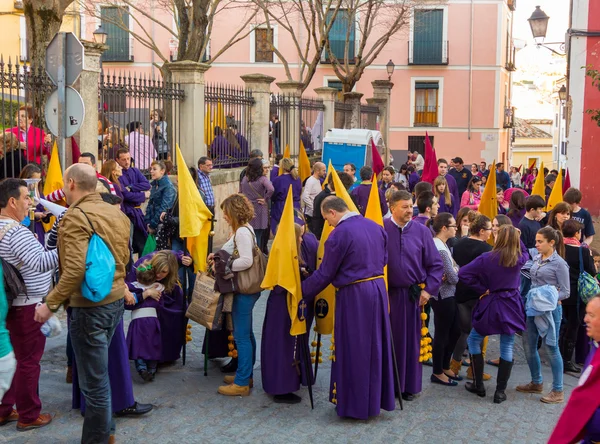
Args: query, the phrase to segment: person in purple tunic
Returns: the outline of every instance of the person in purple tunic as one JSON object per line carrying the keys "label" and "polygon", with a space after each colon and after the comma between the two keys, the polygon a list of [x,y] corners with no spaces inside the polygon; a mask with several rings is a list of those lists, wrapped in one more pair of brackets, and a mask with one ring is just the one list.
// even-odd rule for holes
{"label": "person in purple tunic", "polygon": [[149,198],[151,185],[138,168],[131,167],[131,157],[130,152],[126,149],[120,149],[117,152],[116,162],[122,167],[122,174],[119,180],[124,201],[122,205],[124,213],[128,216],[132,224],[132,230],[131,241],[134,254],[135,253],[141,254],[144,248],[147,236],[148,235],[143,213],[140,206]]}
{"label": "person in purple tunic", "polygon": [[401,387],[395,389],[401,391],[403,399],[410,401],[422,390],[422,364],[419,363],[421,331],[421,307],[425,305],[432,295],[439,292],[444,270],[442,259],[434,243],[430,229],[413,221],[412,196],[408,191],[395,191],[390,197],[389,203],[392,217],[384,220],[384,228],[388,236],[387,250],[388,262],[388,288],[390,303],[390,316],[392,332],[396,353],[400,383]]}
{"label": "person in purple tunic", "polygon": [[283,212],[288,191],[290,185],[292,185],[294,205],[294,208],[300,210],[301,206],[301,202],[302,184],[292,160],[288,158],[283,158],[280,162],[279,168],[283,171],[281,175],[276,177],[273,181],[273,185],[274,191],[271,197],[271,231],[275,234]]}
{"label": "person in purple tunic", "polygon": [[[448,163],[445,159],[439,158],[437,164],[438,162],[438,171],[439,175],[446,179],[447,185],[448,183],[448,188],[452,196],[452,201],[458,203],[460,202],[460,198],[458,190],[458,186],[455,179],[452,175],[448,174]],[[451,206],[451,212],[455,218],[457,217],[459,206],[458,204]]]}
{"label": "person in purple tunic", "polygon": [[486,392],[483,380],[484,360],[481,347],[485,336],[500,334],[500,359],[494,403],[501,403],[507,399],[505,392],[513,364],[514,335],[526,328],[523,300],[519,291],[520,285],[520,270],[528,259],[528,252],[521,240],[519,231],[511,225],[502,225],[499,230],[493,250],[479,256],[459,270],[459,281],[482,295],[473,309],[472,320],[472,329],[468,339],[468,344],[475,382],[466,384],[466,390],[485,398]]}
{"label": "person in purple tunic", "polygon": [[134,282],[136,278],[136,269],[142,264],[151,264],[152,268],[156,274],[156,282],[163,284],[165,288],[161,295],[161,302],[158,312],[162,342],[162,352],[159,362],[166,363],[172,363],[180,358],[180,354],[184,343],[185,337],[184,327],[185,323],[185,311],[186,307],[182,288],[178,281],[178,270],[179,262],[186,266],[192,264],[192,259],[181,252],[163,250],[146,255],[136,262],[126,278],[126,282]]}
{"label": "person in purple tunic", "polygon": [[334,327],[335,346],[330,385],[330,401],[337,405],[338,416],[362,419],[378,415],[381,409],[392,411],[395,407],[392,356],[387,295],[382,273],[387,260],[387,236],[379,225],[349,210],[345,202],[340,198],[331,196],[324,200],[321,207],[322,214],[329,224],[335,227],[325,244],[323,261],[319,269],[302,283],[302,294],[309,303],[330,284],[337,288]]}
{"label": "person in purple tunic", "polygon": [[[351,191],[351,196],[356,204],[360,213],[364,216],[366,210],[372,184],[371,180],[373,177],[373,169],[369,166],[363,166],[360,170],[361,183]],[[379,197],[382,214],[384,215],[388,213],[388,207],[385,196],[385,192],[379,189]]]}
{"label": "person in purple tunic", "polygon": [[[271,292],[268,299],[262,333],[261,352],[261,371],[263,387],[266,393],[273,396],[276,403],[284,403],[293,404],[301,402],[301,398],[292,392],[300,390],[300,384],[307,385],[306,365],[299,341],[305,341],[305,346],[308,350],[308,343],[309,333],[294,337],[290,335],[291,321],[288,313],[287,300],[287,291],[281,287],[277,286]],[[297,220],[295,226],[300,254],[301,276],[305,277],[316,269],[316,261],[318,242],[313,234],[306,231],[304,221]],[[310,328],[313,318],[313,304],[309,304],[306,317],[307,332],[310,332]],[[309,377],[313,379],[312,370]],[[293,364],[298,362],[298,368]],[[299,369],[302,374],[297,374]],[[308,367],[312,368],[309,362]]]}
{"label": "person in purple tunic", "polygon": [[453,208],[460,205],[460,202],[455,202],[451,193],[450,192],[446,178],[443,176],[439,176],[434,180],[433,187],[433,191],[438,200],[439,208],[439,213],[445,212],[453,214]]}

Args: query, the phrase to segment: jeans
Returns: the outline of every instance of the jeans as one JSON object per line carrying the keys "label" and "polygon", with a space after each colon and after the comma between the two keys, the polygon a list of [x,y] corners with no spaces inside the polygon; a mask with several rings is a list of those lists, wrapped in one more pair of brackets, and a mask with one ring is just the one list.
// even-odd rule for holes
{"label": "jeans", "polygon": [[[509,362],[513,362],[514,336],[516,335],[500,334],[500,355],[501,359]],[[467,341],[468,341],[469,352],[474,355],[482,353],[482,344],[485,337],[480,334],[474,329],[472,329]]]}
{"label": "jeans", "polygon": [[254,364],[256,360],[256,342],[252,326],[253,322],[252,313],[254,306],[260,296],[260,292],[253,294],[235,294],[232,307],[233,333],[238,353],[238,369],[236,373],[234,383],[239,386],[248,386],[250,377],[252,377]]}
{"label": "jeans", "polygon": [[454,297],[438,300],[433,299],[429,300],[435,316],[434,315],[435,334],[433,340],[433,350],[432,354],[433,366],[433,374],[440,375],[446,370],[450,368],[450,359],[455,346],[460,335],[460,330],[458,326],[457,311],[457,305]]}
{"label": "jeans", "polygon": [[152,374],[156,374],[158,361],[154,360],[137,359],[133,362],[135,362],[135,366],[137,371],[139,372],[143,371],[147,371]]}
{"label": "jeans", "polygon": [[108,441],[112,428],[114,431],[114,423],[112,419],[111,396],[111,390],[108,371],[108,349],[115,331],[123,316],[125,300],[121,299],[112,303],[101,306],[86,308],[73,307],[70,319],[70,327],[71,339],[78,369],[78,381],[86,402],[86,408],[82,434],[82,443],[104,443]]}
{"label": "jeans", "polygon": [[[537,347],[539,335],[537,328],[534,321],[534,317],[527,317],[526,325],[527,329],[523,336],[523,342],[524,350],[530,370],[532,382],[540,385],[543,381],[541,370],[541,362]],[[546,345],[550,362],[553,377],[552,390],[559,392],[563,390],[563,362],[558,345],[553,346],[549,346],[542,341],[543,345]],[[560,331],[560,327],[562,315],[562,306],[558,305],[556,309],[551,313],[555,323],[556,331]]]}

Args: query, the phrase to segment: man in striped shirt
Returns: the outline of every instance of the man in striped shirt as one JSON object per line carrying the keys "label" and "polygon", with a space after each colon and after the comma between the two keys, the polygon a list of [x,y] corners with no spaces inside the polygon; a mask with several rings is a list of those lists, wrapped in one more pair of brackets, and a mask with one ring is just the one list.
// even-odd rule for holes
{"label": "man in striped shirt", "polygon": [[[19,270],[24,280],[27,292],[15,298],[7,316],[7,324],[17,362],[17,369],[11,386],[4,396],[0,405],[0,425],[17,420],[17,429],[22,431],[42,427],[50,423],[52,419],[51,414],[41,414],[41,403],[38,393],[38,387],[40,372],[40,362],[44,349],[46,339],[40,330],[41,324],[34,320],[36,306],[48,293],[52,277],[58,265],[58,257],[56,251],[47,251],[37,240],[31,231],[19,223],[27,216],[31,201],[25,181],[11,178],[0,182],[0,256]],[[13,407],[16,403],[17,407],[16,412]]]}

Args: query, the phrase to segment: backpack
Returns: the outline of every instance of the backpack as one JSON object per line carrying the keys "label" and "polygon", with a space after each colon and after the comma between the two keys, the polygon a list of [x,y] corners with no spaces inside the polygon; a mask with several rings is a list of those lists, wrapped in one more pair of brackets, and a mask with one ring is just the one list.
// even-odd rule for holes
{"label": "backpack", "polygon": [[92,230],[92,235],[89,241],[85,264],[85,272],[84,279],[81,286],[81,292],[83,297],[95,303],[102,301],[111,292],[116,267],[116,263],[113,255],[107,245],[103,240],[96,232],[91,222],[86,214],[80,207],[75,207],[82,212],[90,225]]}
{"label": "backpack", "polygon": [[[4,278],[3,280],[8,306],[11,307],[14,300],[19,294],[26,294],[26,286],[23,278],[18,269],[22,266],[22,263],[16,267],[0,257],[0,263],[2,267]],[[7,232],[20,224],[15,221],[4,226],[0,231],[0,243]]]}
{"label": "backpack", "polygon": [[579,247],[579,252],[580,272],[577,283],[577,288],[579,297],[583,302],[587,304],[592,298],[600,293],[600,286],[595,278],[584,270],[583,260],[583,256],[582,252],[584,247]]}

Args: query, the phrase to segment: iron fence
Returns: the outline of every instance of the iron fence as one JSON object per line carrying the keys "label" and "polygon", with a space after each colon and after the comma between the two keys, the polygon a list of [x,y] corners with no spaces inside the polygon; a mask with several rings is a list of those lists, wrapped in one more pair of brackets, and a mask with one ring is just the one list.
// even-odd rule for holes
{"label": "iron fence", "polygon": [[252,119],[251,108],[255,102],[251,91],[242,87],[217,84],[206,84],[205,89],[205,142],[208,148],[208,154],[211,158],[215,168],[232,168],[247,165],[249,158],[249,154],[252,149],[251,131]]}
{"label": "iron fence", "polygon": [[344,103],[345,102],[336,101],[334,107],[334,116],[335,128],[346,129],[350,128],[351,123],[352,109],[352,105]]}
{"label": "iron fence", "polygon": [[98,158],[104,160],[115,159],[117,151],[122,148],[128,148],[130,152],[135,166],[144,171],[149,169],[153,159],[170,160],[174,157],[174,146],[179,143],[181,131],[180,120],[180,102],[184,100],[184,93],[178,84],[147,77],[121,73],[106,73],[102,72],[99,82],[99,98],[100,102],[99,123],[99,147]]}
{"label": "iron fence", "polygon": [[53,139],[46,127],[43,111],[47,98],[55,87],[46,74],[43,67],[20,64],[18,57],[13,64],[11,57],[6,64],[2,55],[0,57],[0,114],[1,118],[0,127],[0,180],[9,177],[19,177],[20,172],[27,163],[36,163],[43,169],[46,165]]}
{"label": "iron fence", "polygon": [[379,116],[380,112],[378,106],[367,105],[361,104],[361,129],[379,130]]}
{"label": "iron fence", "polygon": [[300,101],[300,139],[306,151],[309,155],[317,151],[321,151],[323,144],[323,135],[326,130],[323,126],[324,112],[325,108],[322,99],[314,98],[308,98],[302,97]]}
{"label": "iron fence", "polygon": [[300,99],[292,95],[280,94],[272,94],[270,100],[270,142],[269,153],[274,157],[284,154],[286,147],[292,146],[292,140],[293,128],[300,122],[295,122],[294,116],[295,110],[299,109],[300,105]]}

